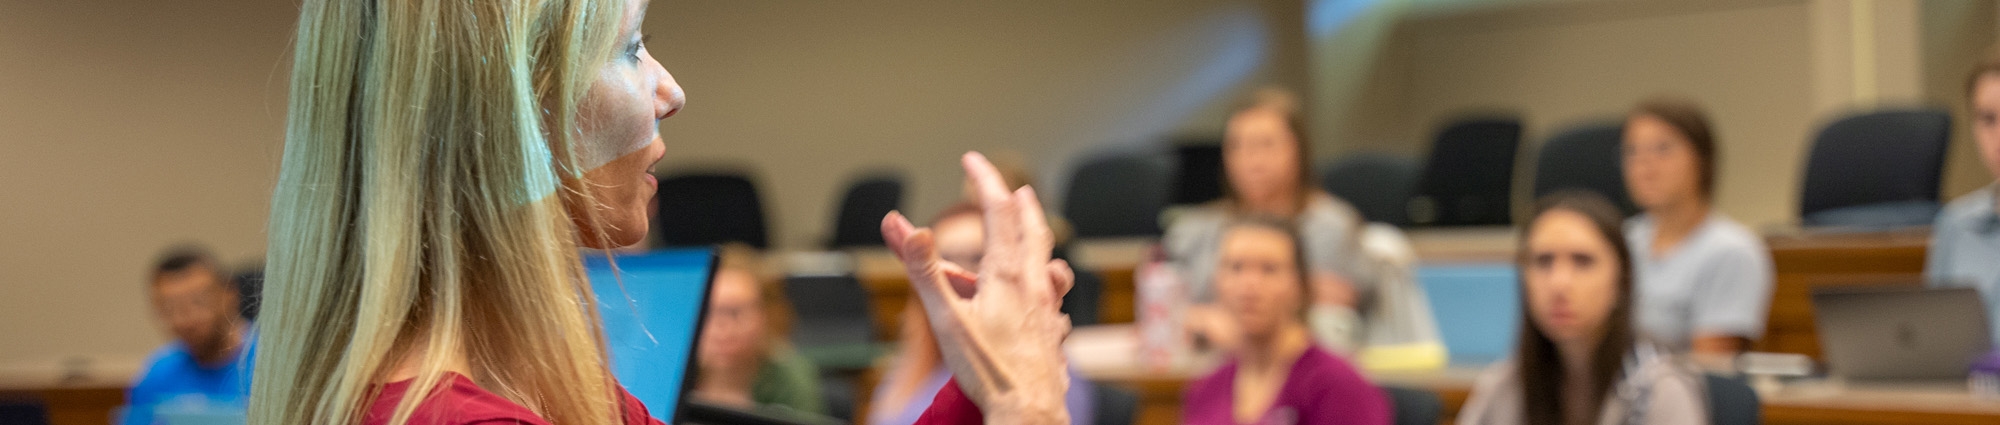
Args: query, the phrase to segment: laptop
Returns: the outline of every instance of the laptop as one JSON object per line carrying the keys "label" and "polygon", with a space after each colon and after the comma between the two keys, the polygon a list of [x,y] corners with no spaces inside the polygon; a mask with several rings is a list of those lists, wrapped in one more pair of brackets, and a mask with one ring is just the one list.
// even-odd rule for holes
{"label": "laptop", "polygon": [[670,424],[682,423],[691,376],[696,367],[694,354],[705,317],[708,294],[717,260],[713,248],[661,250],[637,254],[587,255],[584,260],[593,292],[596,296],[613,374],[626,389],[644,404],[652,415]]}
{"label": "laptop", "polygon": [[1892,288],[1823,289],[1813,293],[1813,305],[1823,352],[1833,374],[1852,380],[1912,381],[1917,380],[1964,380],[1970,364],[1992,348],[1985,308],[1979,293],[1972,288],[1929,288],[1916,285],[1900,286]]}

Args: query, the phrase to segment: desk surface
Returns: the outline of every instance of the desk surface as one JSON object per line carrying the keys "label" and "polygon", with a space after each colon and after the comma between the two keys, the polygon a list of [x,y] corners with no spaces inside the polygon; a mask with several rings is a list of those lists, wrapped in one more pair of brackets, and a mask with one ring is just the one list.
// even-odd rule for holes
{"label": "desk surface", "polygon": [[[2000,423],[2000,400],[1975,398],[1959,383],[1909,384],[1865,384],[1822,381],[1787,385],[1760,393],[1767,424],[1841,423],[1868,424],[1935,423]],[[1074,368],[1092,381],[1124,387],[1140,393],[1142,404],[1141,424],[1177,424],[1180,394],[1187,382],[1208,372],[1215,362],[1213,356],[1199,358],[1182,367],[1151,371],[1134,363],[1137,331],[1132,325],[1101,325],[1075,329],[1065,346]],[[1433,371],[1407,372],[1363,371],[1377,385],[1429,390],[1439,395],[1446,405],[1446,418],[1454,417],[1484,366],[1455,366]]]}

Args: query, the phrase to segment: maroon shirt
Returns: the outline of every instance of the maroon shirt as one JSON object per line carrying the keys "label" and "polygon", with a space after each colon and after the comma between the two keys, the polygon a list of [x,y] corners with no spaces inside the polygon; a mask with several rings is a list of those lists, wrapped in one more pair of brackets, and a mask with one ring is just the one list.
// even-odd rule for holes
{"label": "maroon shirt", "polygon": [[[550,425],[547,421],[526,408],[477,386],[467,377],[454,373],[447,373],[444,379],[434,390],[433,396],[418,404],[407,424],[416,425]],[[405,397],[411,383],[409,379],[386,384],[381,387],[381,392],[362,419],[362,425],[386,425],[393,415],[398,403]],[[627,425],[665,425],[660,421],[651,417],[642,403],[620,387],[623,423]]]}
{"label": "maroon shirt", "polygon": [[971,401],[962,391],[954,379],[947,382],[938,393],[929,407],[919,418],[914,425],[983,425],[983,414],[978,406]]}
{"label": "maroon shirt", "polygon": [[[1386,397],[1350,365],[1317,346],[1310,346],[1292,366],[1282,387],[1272,406],[1256,424],[1265,425],[1386,425],[1392,422],[1392,412]],[[1209,376],[1191,383],[1184,397],[1182,422],[1191,425],[1234,425],[1234,385],[1238,362],[1231,359]]]}

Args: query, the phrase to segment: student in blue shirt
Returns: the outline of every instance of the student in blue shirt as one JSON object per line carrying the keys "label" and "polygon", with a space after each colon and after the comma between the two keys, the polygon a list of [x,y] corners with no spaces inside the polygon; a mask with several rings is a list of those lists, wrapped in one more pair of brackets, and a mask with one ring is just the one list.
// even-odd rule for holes
{"label": "student in blue shirt", "polygon": [[[2000,204],[2000,183],[1988,185],[1951,201],[1936,218],[1925,270],[1926,276],[1933,286],[1973,287],[1981,293],[1988,308],[1989,319],[2000,316],[2000,214],[1996,214],[1996,206]],[[1982,63],[1968,77],[1966,89],[1972,116],[1971,127],[1980,157],[1988,171],[2000,177],[2000,56],[1994,56]],[[1996,338],[2000,342],[2000,326],[1989,326]]]}
{"label": "student in blue shirt", "polygon": [[154,353],[128,394],[129,408],[122,423],[129,425],[158,424],[158,414],[171,413],[241,415],[246,406],[250,380],[248,329],[241,313],[241,297],[237,285],[227,279],[218,263],[205,250],[194,247],[173,248],[162,256],[154,270],[149,288],[155,313],[175,339]]}

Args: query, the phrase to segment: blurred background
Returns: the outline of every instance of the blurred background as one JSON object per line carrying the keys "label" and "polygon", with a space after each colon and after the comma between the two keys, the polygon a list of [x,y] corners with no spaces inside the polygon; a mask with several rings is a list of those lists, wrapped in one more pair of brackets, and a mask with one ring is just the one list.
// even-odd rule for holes
{"label": "blurred background", "polygon": [[[1807,147],[1819,128],[1848,112],[1906,105],[1946,108],[1964,123],[1964,75],[2000,37],[2000,8],[1986,0],[1094,0],[783,2],[654,0],[648,18],[650,49],[690,94],[687,109],[661,126],[669,152],[659,171],[740,170],[759,187],[771,249],[802,250],[826,246],[845,185],[856,177],[889,171],[903,176],[902,208],[925,216],[959,199],[957,154],[968,150],[1017,152],[1053,209],[1060,209],[1068,174],[1086,159],[1113,153],[1172,152],[1177,145],[1215,143],[1231,107],[1255,88],[1278,84],[1301,92],[1316,163],[1364,151],[1423,159],[1442,125],[1469,115],[1508,115],[1521,120],[1525,150],[1568,125],[1621,118],[1634,101],[1654,93],[1679,93],[1708,106],[1723,148],[1716,207],[1759,230],[1796,225]],[[0,0],[0,329],[0,365],[87,362],[130,369],[167,338],[150,318],[145,289],[151,258],[162,247],[190,239],[208,244],[230,263],[262,256],[267,208],[280,154],[296,3],[270,0]],[[1955,131],[1946,157],[1940,194],[1947,199],[1989,183],[1964,131]]]}

